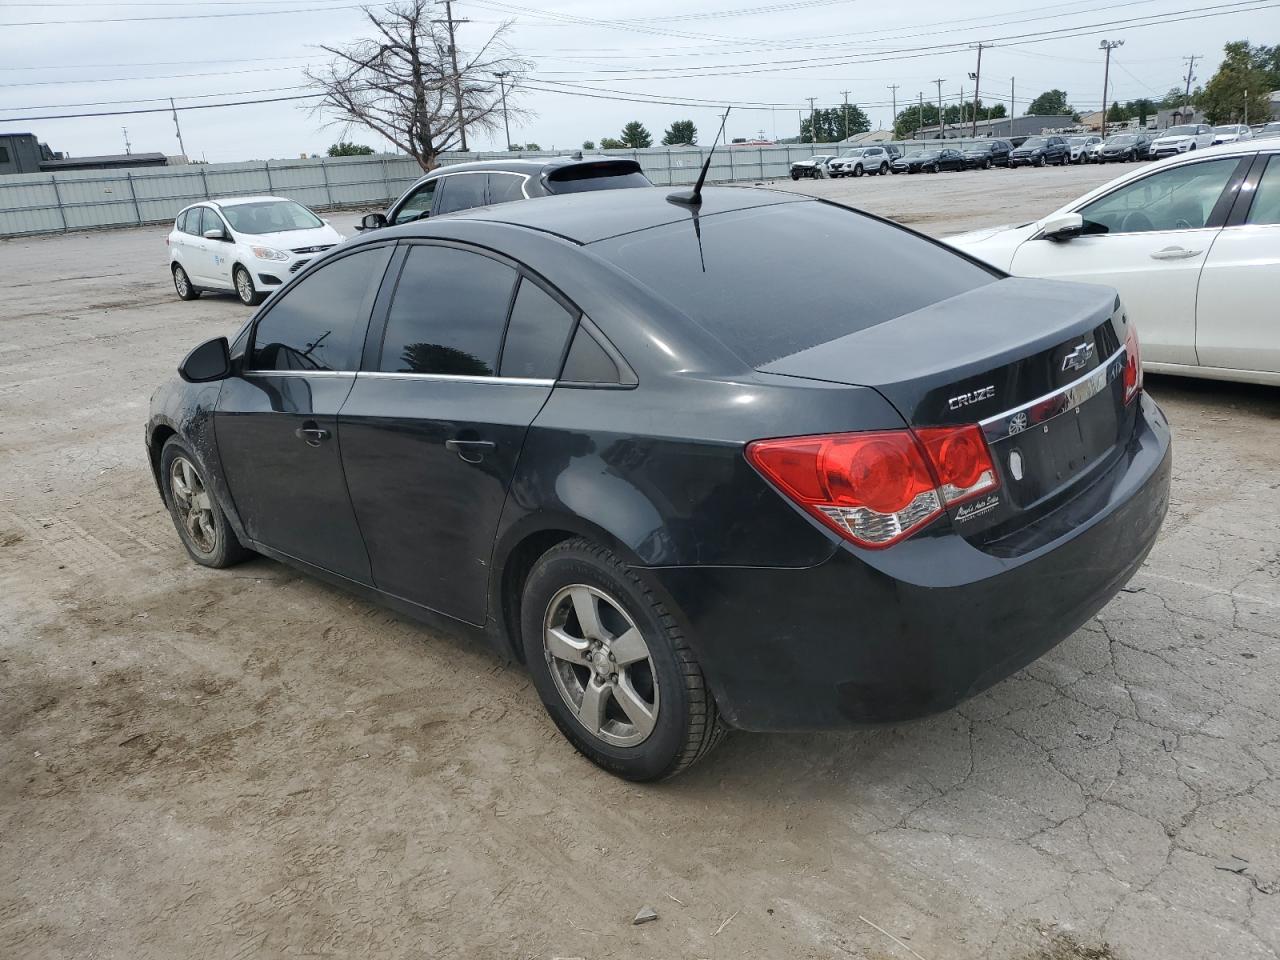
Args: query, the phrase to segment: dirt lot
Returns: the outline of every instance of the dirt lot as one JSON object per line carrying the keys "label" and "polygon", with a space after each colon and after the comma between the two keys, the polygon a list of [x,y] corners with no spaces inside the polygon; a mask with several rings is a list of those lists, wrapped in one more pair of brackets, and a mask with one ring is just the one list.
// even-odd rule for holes
{"label": "dirt lot", "polygon": [[[741,958],[1263,958],[1280,951],[1280,391],[1151,378],[1148,385],[1174,422],[1177,443],[1173,511],[1147,566],[1101,615],[1042,661],[957,711],[903,728],[806,736],[734,736],[705,764],[670,784],[642,788],[617,781],[580,760],[549,723],[523,673],[448,635],[437,634],[263,559],[220,573],[188,563],[152,484],[141,447],[149,394],[191,344],[238,327],[248,312],[229,297],[179,303],[167,280],[162,229],[0,242],[0,958],[498,957]],[[843,199],[939,233],[1043,213],[1117,171],[1088,168],[817,182],[798,188]],[[629,921],[646,904],[661,918],[638,928]]]}

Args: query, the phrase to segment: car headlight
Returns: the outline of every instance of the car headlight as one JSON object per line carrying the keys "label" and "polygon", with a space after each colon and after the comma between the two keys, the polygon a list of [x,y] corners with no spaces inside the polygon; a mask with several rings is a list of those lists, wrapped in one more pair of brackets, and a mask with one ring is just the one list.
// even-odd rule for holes
{"label": "car headlight", "polygon": [[277,249],[263,246],[253,246],[251,249],[255,257],[265,260],[280,261],[286,261],[290,258],[288,253]]}

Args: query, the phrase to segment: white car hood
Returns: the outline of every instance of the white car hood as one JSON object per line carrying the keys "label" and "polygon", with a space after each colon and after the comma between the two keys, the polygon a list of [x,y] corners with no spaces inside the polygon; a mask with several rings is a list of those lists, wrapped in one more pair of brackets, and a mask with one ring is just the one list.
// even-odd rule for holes
{"label": "white car hood", "polygon": [[1153,147],[1164,146],[1177,146],[1181,144],[1191,142],[1194,138],[1190,136],[1178,135],[1180,136],[1165,137],[1157,138],[1152,145]]}
{"label": "white car hood", "polygon": [[1001,270],[1008,271],[1018,248],[1039,230],[1039,220],[1024,224],[997,226],[942,238],[942,241]]}
{"label": "white car hood", "polygon": [[318,228],[299,230],[293,230],[261,234],[249,234],[237,231],[237,236],[247,242],[288,250],[307,247],[337,245],[344,238],[332,227],[326,224]]}

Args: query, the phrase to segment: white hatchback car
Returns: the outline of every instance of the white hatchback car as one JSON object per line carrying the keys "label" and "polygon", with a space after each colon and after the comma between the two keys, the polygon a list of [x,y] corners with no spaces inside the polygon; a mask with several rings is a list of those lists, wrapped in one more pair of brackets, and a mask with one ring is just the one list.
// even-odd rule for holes
{"label": "white hatchback car", "polygon": [[946,238],[947,243],[1014,275],[1090,282],[1114,286],[1141,336],[1143,366],[1150,371],[1208,378],[1280,385],[1280,329],[1277,293],[1280,289],[1280,139],[1256,139],[1197,151],[1138,168],[1094,190],[1044,218],[1019,226],[994,228]]}
{"label": "white hatchback car", "polygon": [[181,210],[167,239],[171,270],[176,291],[182,300],[193,300],[206,290],[233,291],[245,305],[256,305],[318,254],[345,240],[344,236],[302,204],[280,197],[258,196],[204,201]]}

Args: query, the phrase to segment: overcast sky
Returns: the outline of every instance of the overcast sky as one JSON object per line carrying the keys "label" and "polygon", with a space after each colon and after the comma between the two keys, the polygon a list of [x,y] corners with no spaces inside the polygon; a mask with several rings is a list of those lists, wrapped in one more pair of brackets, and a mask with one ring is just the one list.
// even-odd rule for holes
{"label": "overcast sky", "polygon": [[[967,45],[993,40],[981,62],[984,101],[1009,103],[1011,77],[1016,79],[1017,113],[1046,88],[1064,88],[1078,110],[1097,109],[1102,97],[1102,38],[1125,41],[1112,57],[1111,98],[1158,97],[1184,81],[1186,54],[1202,55],[1194,70],[1201,83],[1213,74],[1226,41],[1280,42],[1280,4],[1249,0],[1228,16],[1201,16],[1229,0],[1085,0],[1029,5],[1010,0],[883,2],[879,0],[670,0],[612,4],[580,0],[455,0],[454,16],[472,21],[459,28],[459,48],[475,48],[505,19],[512,19],[511,46],[536,64],[531,83],[566,82],[601,92],[594,98],[529,90],[514,94],[536,116],[512,132],[512,140],[568,149],[617,133],[627,120],[641,119],[658,139],[670,120],[692,118],[704,143],[714,135],[719,107],[624,102],[620,96],[782,104],[760,109],[734,108],[727,135],[783,137],[797,133],[798,108],[814,96],[819,106],[838,104],[845,92],[869,114],[873,127],[891,125],[891,84],[896,84],[899,108],[923,95],[936,101],[939,77],[944,98],[971,97],[976,54]],[[135,0],[0,0],[0,118],[154,107],[156,98],[176,97],[180,105],[299,94],[304,64],[323,58],[316,44],[339,44],[367,34],[360,11],[347,0]],[[289,157],[322,152],[342,135],[294,101],[181,112],[182,131],[189,155],[214,162]],[[134,151],[180,152],[168,112],[111,117],[4,122],[0,132],[32,131],[53,148],[78,156],[124,152],[124,126]],[[374,134],[354,129],[348,138],[383,148]],[[1038,41],[1033,35],[1054,30],[1082,34]],[[485,136],[472,149],[498,149],[501,143]],[[936,52],[942,45],[963,45],[957,52]]]}

